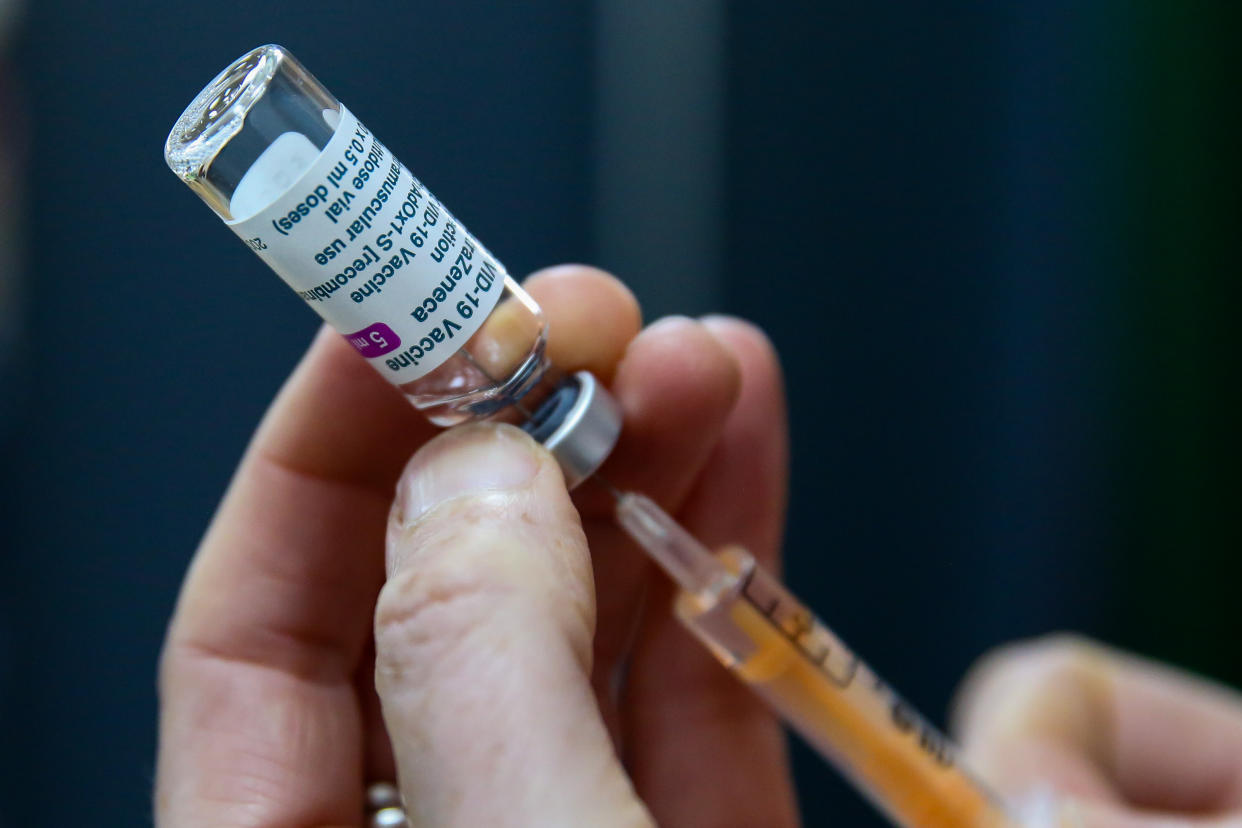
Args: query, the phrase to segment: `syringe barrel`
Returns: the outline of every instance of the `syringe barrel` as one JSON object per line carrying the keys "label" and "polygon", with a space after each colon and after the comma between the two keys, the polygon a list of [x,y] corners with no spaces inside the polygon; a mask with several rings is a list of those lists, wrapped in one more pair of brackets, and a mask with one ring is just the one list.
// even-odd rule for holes
{"label": "syringe barrel", "polygon": [[835,764],[893,823],[910,828],[997,828],[1016,825],[985,786],[959,765],[953,745],[897,695],[806,608],[744,550],[728,547],[718,557],[737,578],[728,590],[712,595],[681,593],[675,606],[678,617],[712,652],[817,751]]}

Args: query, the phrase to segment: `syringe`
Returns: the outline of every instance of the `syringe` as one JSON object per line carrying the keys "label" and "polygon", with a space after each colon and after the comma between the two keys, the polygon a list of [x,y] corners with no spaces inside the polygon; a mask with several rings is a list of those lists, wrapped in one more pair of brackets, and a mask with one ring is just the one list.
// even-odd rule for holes
{"label": "syringe", "polygon": [[958,764],[953,745],[897,695],[745,550],[731,546],[714,555],[646,496],[614,491],[616,519],[624,529],[681,587],[674,607],[678,617],[710,651],[819,753],[837,766],[894,824],[911,828],[991,828],[1020,825],[983,783]]}

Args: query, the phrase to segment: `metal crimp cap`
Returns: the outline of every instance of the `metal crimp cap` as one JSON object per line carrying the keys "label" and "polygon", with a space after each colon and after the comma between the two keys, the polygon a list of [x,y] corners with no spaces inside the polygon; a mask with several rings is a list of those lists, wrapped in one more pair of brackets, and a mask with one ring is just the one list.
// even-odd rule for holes
{"label": "metal crimp cap", "polygon": [[[548,421],[536,430],[528,429],[557,460],[563,472],[567,486],[572,489],[594,474],[610,454],[618,441],[622,424],[621,410],[617,402],[591,373],[580,370],[566,382],[564,400],[573,399],[566,405],[554,405]],[[548,426],[552,426],[551,433],[547,434]]]}

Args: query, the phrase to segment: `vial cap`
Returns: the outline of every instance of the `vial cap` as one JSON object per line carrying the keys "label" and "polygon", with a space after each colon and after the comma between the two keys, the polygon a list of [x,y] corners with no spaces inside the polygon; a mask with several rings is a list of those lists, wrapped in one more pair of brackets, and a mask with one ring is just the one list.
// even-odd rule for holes
{"label": "vial cap", "polygon": [[611,453],[619,438],[622,422],[621,410],[617,402],[592,374],[582,371],[572,376],[578,387],[576,397],[550,435],[542,440],[543,444],[557,460],[563,471],[567,486],[572,489],[594,474]]}

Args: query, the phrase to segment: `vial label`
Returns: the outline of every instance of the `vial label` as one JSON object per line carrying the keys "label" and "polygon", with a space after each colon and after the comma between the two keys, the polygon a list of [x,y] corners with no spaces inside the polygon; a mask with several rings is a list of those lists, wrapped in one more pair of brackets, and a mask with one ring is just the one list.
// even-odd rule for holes
{"label": "vial label", "polygon": [[[430,373],[466,344],[495,306],[503,290],[504,268],[343,105],[336,131],[321,154],[298,132],[281,135],[257,158],[237,188],[231,203],[233,215],[249,216],[229,223],[235,233],[364,357],[394,384],[402,385]],[[284,193],[254,214],[250,204],[265,204],[273,191]]]}

